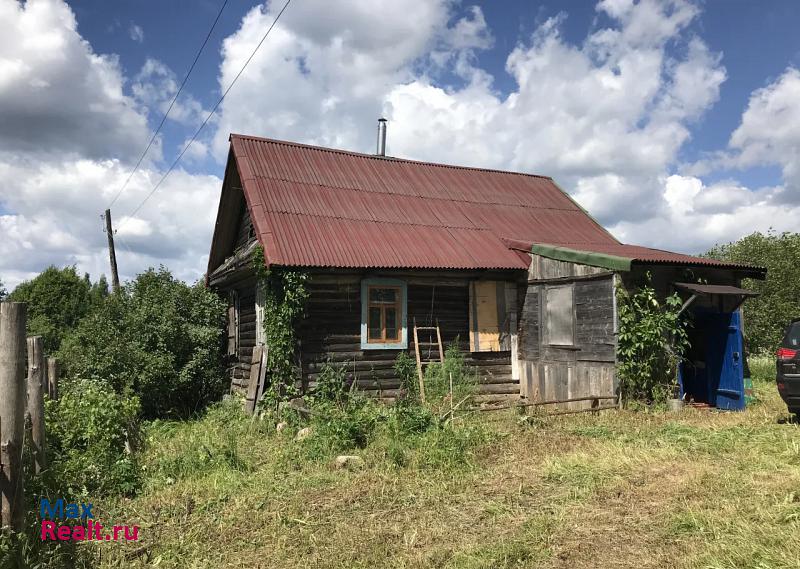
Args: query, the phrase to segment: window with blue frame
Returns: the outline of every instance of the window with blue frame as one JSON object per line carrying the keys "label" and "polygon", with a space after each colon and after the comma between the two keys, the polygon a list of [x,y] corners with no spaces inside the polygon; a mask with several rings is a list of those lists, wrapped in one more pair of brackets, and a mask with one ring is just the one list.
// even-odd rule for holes
{"label": "window with blue frame", "polygon": [[362,305],[361,320],[361,349],[407,349],[407,290],[405,282],[396,279],[374,278],[363,280],[361,284],[361,301]]}

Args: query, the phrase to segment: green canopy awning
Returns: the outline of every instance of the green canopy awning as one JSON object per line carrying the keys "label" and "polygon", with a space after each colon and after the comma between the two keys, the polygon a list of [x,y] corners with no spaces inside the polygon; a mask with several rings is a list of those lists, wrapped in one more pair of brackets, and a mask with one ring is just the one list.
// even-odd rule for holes
{"label": "green canopy awning", "polygon": [[632,258],[618,256],[609,254],[587,251],[583,251],[565,247],[541,244],[533,244],[531,248],[531,253],[552,259],[621,271],[630,271]]}

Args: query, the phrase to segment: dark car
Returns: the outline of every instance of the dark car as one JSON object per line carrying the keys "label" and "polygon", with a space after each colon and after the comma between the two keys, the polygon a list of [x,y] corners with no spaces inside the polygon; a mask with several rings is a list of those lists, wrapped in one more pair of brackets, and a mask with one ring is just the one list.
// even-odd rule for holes
{"label": "dark car", "polygon": [[790,323],[777,354],[777,385],[779,393],[788,406],[789,412],[800,416],[800,317]]}

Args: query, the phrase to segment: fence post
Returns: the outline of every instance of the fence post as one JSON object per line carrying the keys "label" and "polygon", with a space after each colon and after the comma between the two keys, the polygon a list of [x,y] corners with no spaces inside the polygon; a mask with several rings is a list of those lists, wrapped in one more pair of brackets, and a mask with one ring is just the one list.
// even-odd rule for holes
{"label": "fence post", "polygon": [[16,531],[23,531],[25,512],[23,494],[22,454],[25,418],[25,379],[26,319],[27,309],[26,304],[14,302],[0,302],[0,424],[2,428],[0,435],[0,461],[3,465],[3,471],[0,477],[0,510],[2,514],[1,527],[10,527]]}
{"label": "fence post", "polygon": [[58,400],[58,385],[60,368],[58,359],[54,357],[49,357],[47,360],[48,367],[47,374],[47,384],[48,382],[47,390],[50,400]]}
{"label": "fence post", "polygon": [[27,405],[27,411],[31,419],[31,436],[35,473],[39,474],[47,466],[46,451],[43,390],[46,376],[43,339],[40,335],[27,338],[28,356],[28,367],[27,388],[28,392]]}

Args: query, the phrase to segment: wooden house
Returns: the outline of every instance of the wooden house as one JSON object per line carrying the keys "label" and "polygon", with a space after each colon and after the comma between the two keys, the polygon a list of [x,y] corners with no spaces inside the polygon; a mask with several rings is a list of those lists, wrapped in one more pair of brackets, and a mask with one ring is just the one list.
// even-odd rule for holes
{"label": "wooden house", "polygon": [[[230,149],[208,265],[207,283],[229,298],[228,347],[232,390],[246,390],[254,345],[264,344],[262,303],[250,257],[261,244],[266,265],[301,268],[310,274],[309,299],[297,331],[302,386],[309,389],[325,360],[342,363],[361,388],[391,397],[399,385],[392,366],[400,349],[415,355],[414,327],[438,327],[443,344],[457,343],[479,375],[483,400],[506,398],[563,399],[585,395],[613,395],[616,388],[614,373],[617,322],[614,286],[636,282],[649,270],[663,294],[680,289],[694,307],[723,305],[721,298],[742,299],[747,292],[738,288],[744,276],[764,276],[760,269],[620,243],[546,176],[420,162],[233,134],[230,138]],[[728,288],[695,292],[676,284],[702,282]],[[420,353],[439,349],[429,338],[419,338]],[[741,301],[725,305],[733,313]]]}

